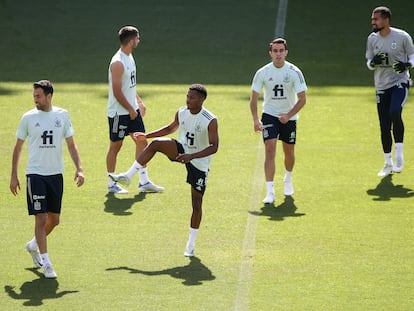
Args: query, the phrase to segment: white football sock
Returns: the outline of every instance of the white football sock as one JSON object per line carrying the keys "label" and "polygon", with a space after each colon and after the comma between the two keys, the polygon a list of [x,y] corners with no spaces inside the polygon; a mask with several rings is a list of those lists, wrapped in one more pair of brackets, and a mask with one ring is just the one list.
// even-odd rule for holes
{"label": "white football sock", "polygon": [[194,248],[196,237],[197,239],[197,236],[199,229],[191,228],[190,226],[189,232],[189,236],[187,244],[187,246],[192,246],[190,247]]}
{"label": "white football sock", "polygon": [[125,175],[131,179],[133,178],[133,176],[144,166],[140,165],[137,161],[134,161],[134,162],[130,168],[125,174]]}
{"label": "white football sock", "polygon": [[43,266],[47,266],[51,264],[48,253],[45,253],[41,254],[41,255],[43,262]]}
{"label": "white football sock", "polygon": [[139,174],[140,184],[143,185],[149,182],[149,180],[147,172],[147,167],[143,167],[139,169]]}
{"label": "white football sock", "polygon": [[29,241],[29,248],[32,249],[37,249],[38,247],[37,242],[35,237],[33,237],[32,240]]}
{"label": "white football sock", "polygon": [[267,194],[274,194],[274,182],[272,181],[267,181],[266,184],[267,190]]}
{"label": "white football sock", "polygon": [[[108,176],[108,187],[110,187],[114,185],[116,183],[112,180],[113,179]],[[115,174],[115,172],[108,172],[108,175],[111,174]]]}
{"label": "white football sock", "polygon": [[384,153],[385,164],[388,165],[392,165],[392,154],[391,152],[389,153]]}
{"label": "white football sock", "polygon": [[292,180],[292,172],[294,171],[289,171],[285,170],[284,182],[291,182]]}
{"label": "white football sock", "polygon": [[395,157],[398,158],[403,158],[403,143],[395,143],[395,148],[396,152]]}

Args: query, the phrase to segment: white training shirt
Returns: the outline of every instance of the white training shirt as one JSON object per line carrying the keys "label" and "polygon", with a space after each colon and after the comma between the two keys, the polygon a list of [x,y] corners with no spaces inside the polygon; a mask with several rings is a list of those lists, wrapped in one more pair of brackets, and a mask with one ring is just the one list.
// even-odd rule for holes
{"label": "white training shirt", "polygon": [[392,66],[395,61],[399,61],[408,62],[410,55],[414,54],[414,49],[413,40],[407,32],[396,28],[391,27],[390,33],[386,37],[381,36],[379,32],[374,32],[369,35],[367,40],[366,57],[367,60],[372,60],[377,53],[381,52],[386,54],[386,59],[381,65],[375,66],[374,77],[375,88],[378,90],[385,90],[390,88],[399,83],[408,83],[409,76],[409,72],[408,70],[400,74],[394,72]]}
{"label": "white training shirt", "polygon": [[[278,117],[282,114],[288,113],[297,102],[297,93],[303,92],[307,90],[305,79],[300,69],[291,63],[286,61],[282,68],[276,68],[272,62],[268,63],[257,71],[252,82],[252,90],[258,93],[260,93],[263,87],[264,89],[263,113]],[[296,113],[290,120],[297,120],[298,116]]]}
{"label": "white training shirt", "polygon": [[108,108],[107,110],[108,116],[113,118],[116,115],[129,115],[129,111],[122,106],[117,100],[113,94],[112,81],[111,65],[115,62],[120,62],[123,64],[124,70],[122,77],[122,92],[132,107],[136,110],[138,109],[138,105],[136,101],[136,65],[132,54],[127,55],[119,49],[112,58],[110,64],[108,71],[109,92],[108,97]]}
{"label": "white training shirt", "polygon": [[73,130],[68,112],[64,109],[57,107],[52,107],[51,112],[45,112],[35,108],[25,113],[22,117],[16,133],[16,137],[24,141],[28,137],[28,154],[29,156],[26,170],[26,174],[37,174],[46,176],[49,175],[62,174],[64,170],[64,162],[62,152],[63,141],[67,138],[73,136]]}
{"label": "white training shirt", "polygon": [[[194,115],[190,111],[186,106],[179,108],[178,115],[179,128],[178,131],[178,141],[183,145],[185,154],[192,154],[203,150],[209,146],[208,126],[213,119],[216,119],[215,115],[203,107],[200,112]],[[211,161],[211,155],[206,157],[192,159],[191,163],[198,169],[205,172],[209,172],[209,165]]]}

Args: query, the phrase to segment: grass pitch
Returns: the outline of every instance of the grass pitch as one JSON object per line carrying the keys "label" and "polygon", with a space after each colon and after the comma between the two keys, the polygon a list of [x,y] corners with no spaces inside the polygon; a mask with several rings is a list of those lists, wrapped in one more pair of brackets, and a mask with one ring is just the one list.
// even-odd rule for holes
{"label": "grass pitch", "polygon": [[[32,236],[33,219],[27,216],[24,192],[15,198],[8,191],[9,165],[3,167],[0,180],[2,196],[0,220],[2,224],[1,261],[7,268],[0,278],[3,288],[1,303],[7,309],[19,309],[23,305],[40,305],[50,310],[62,307],[84,310],[97,307],[108,309],[173,310],[177,309],[220,310],[307,309],[368,309],[409,310],[413,303],[409,294],[413,280],[413,218],[412,145],[413,129],[407,128],[406,167],[403,173],[381,179],[375,176],[382,163],[377,132],[377,123],[371,88],[352,88],[352,94],[340,87],[310,88],[308,104],[301,114],[297,147],[297,163],[294,176],[295,194],[292,199],[282,195],[283,161],[279,150],[277,158],[276,190],[277,198],[274,206],[260,204],[264,194],[263,171],[263,148],[259,136],[253,133],[247,99],[249,86],[209,86],[210,95],[205,105],[219,116],[220,150],[214,158],[204,203],[204,216],[196,248],[196,258],[189,259],[182,256],[187,236],[190,214],[190,195],[183,168],[160,155],[155,156],[149,167],[150,178],[167,188],[163,194],[139,194],[133,182],[128,195],[107,195],[104,160],[107,146],[106,124],[96,127],[90,116],[105,120],[105,112],[101,108],[106,85],[83,86],[76,84],[56,84],[55,105],[62,103],[71,111],[76,140],[79,146],[87,179],[84,187],[77,189],[72,182],[73,166],[66,154],[65,190],[62,222],[49,240],[50,255],[59,276],[56,281],[44,280],[32,269],[30,256],[23,250],[24,243]],[[184,103],[186,85],[143,85],[149,109],[146,121],[150,130],[168,122],[177,108]],[[6,163],[10,163],[17,114],[31,107],[30,85],[7,83],[10,93],[7,103],[27,103],[14,109],[1,109],[11,122],[2,132],[2,152]],[[119,171],[129,167],[133,150],[131,142],[126,141],[118,162]],[[413,122],[410,105],[405,109],[406,123]],[[165,101],[155,95],[161,90],[169,94]],[[361,114],[353,115],[348,112],[358,109]],[[23,165],[19,173],[23,181]],[[160,116],[156,111],[166,111]]]}

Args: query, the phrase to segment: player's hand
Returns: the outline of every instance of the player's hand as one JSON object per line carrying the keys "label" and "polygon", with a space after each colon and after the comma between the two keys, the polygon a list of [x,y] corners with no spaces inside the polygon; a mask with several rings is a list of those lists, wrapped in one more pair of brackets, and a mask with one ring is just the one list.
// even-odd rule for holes
{"label": "player's hand", "polygon": [[289,120],[289,116],[286,114],[280,114],[279,119],[279,120],[282,124],[286,124]]}
{"label": "player's hand", "polygon": [[189,154],[181,153],[183,154],[178,154],[178,156],[176,158],[177,161],[183,163],[183,164],[188,163],[192,160],[192,156]]}
{"label": "player's hand", "polygon": [[78,187],[82,186],[84,183],[84,177],[83,172],[79,171],[78,170],[75,174],[75,178],[74,179]]}
{"label": "player's hand", "polygon": [[147,138],[146,139],[146,134],[142,132],[134,132],[132,136],[132,138],[136,141],[146,140]]}
{"label": "player's hand", "polygon": [[385,62],[386,57],[385,53],[381,52],[378,52],[373,58],[370,63],[371,66],[374,67],[377,65],[379,65],[383,63],[384,60]]}
{"label": "player's hand", "polygon": [[10,189],[13,195],[16,196],[21,189],[20,190],[20,186],[19,179],[16,177],[12,177],[10,183]]}
{"label": "player's hand", "polygon": [[262,122],[260,120],[256,120],[254,123],[254,131],[257,132],[262,132],[263,127],[262,126]]}
{"label": "player's hand", "polygon": [[135,120],[138,116],[138,115],[137,111],[133,110],[131,110],[129,114],[130,115],[130,119],[133,120]]}
{"label": "player's hand", "polygon": [[407,70],[411,69],[412,66],[411,63],[407,63],[400,61],[395,61],[392,66],[392,67],[394,71],[395,72],[399,74],[405,72]]}

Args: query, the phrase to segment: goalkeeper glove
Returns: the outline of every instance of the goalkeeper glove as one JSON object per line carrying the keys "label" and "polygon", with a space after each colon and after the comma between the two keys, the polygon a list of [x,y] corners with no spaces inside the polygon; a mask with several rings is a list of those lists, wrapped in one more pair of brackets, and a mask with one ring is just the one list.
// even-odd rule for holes
{"label": "goalkeeper glove", "polygon": [[394,71],[395,72],[400,74],[406,71],[407,70],[411,69],[412,65],[411,63],[407,63],[400,61],[395,61],[392,66],[392,67]]}
{"label": "goalkeeper glove", "polygon": [[381,52],[380,52],[376,54],[373,58],[370,63],[371,67],[376,67],[374,66],[379,65],[383,63],[384,60],[385,62],[386,57],[385,53]]}

